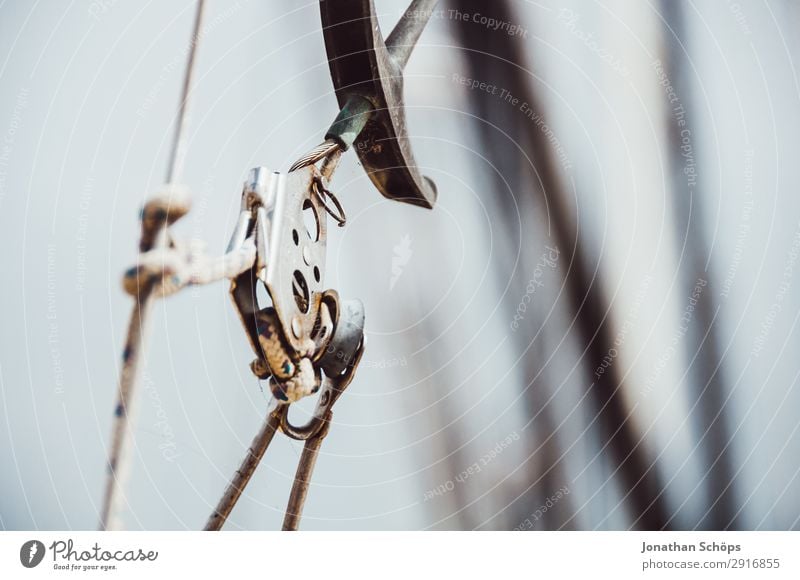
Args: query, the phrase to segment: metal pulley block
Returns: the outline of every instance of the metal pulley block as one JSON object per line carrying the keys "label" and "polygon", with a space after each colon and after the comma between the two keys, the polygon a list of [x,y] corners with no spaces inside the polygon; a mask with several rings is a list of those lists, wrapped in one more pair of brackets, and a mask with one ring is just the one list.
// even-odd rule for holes
{"label": "metal pulley block", "polygon": [[[279,400],[290,402],[317,391],[320,383],[319,371],[314,369],[311,360],[318,348],[310,336],[316,322],[324,316],[320,311],[325,254],[326,224],[317,199],[311,194],[313,182],[318,173],[314,166],[288,175],[257,168],[252,169],[243,187],[240,217],[230,243],[232,249],[251,236],[255,237],[257,256],[253,267],[232,280],[231,293],[252,348],[258,357],[251,366],[254,373],[262,379],[271,374],[276,380],[273,393]],[[268,309],[258,303],[257,284],[264,284],[272,302]]]}
{"label": "metal pulley block", "polygon": [[271,226],[270,247],[268,253],[265,283],[284,333],[291,346],[297,351],[306,350],[318,317],[323,289],[322,283],[325,266],[325,254],[327,237],[326,212],[313,190],[315,179],[319,177],[319,172],[313,164],[288,174],[272,173],[276,195],[275,206],[270,214]]}
{"label": "metal pulley block", "polygon": [[[340,302],[337,292],[322,288],[327,234],[326,219],[327,208],[317,189],[322,181],[319,171],[313,164],[286,174],[272,172],[260,167],[251,171],[243,190],[240,217],[230,245],[234,247],[253,235],[256,241],[257,258],[252,268],[233,280],[231,293],[257,359],[250,365],[254,374],[263,379],[270,378],[270,388],[276,399],[282,402],[292,402],[318,391],[321,383],[321,370],[329,377],[340,376],[354,359],[363,338],[364,308],[360,301]],[[272,303],[268,308],[257,303],[257,284],[264,284]]]}

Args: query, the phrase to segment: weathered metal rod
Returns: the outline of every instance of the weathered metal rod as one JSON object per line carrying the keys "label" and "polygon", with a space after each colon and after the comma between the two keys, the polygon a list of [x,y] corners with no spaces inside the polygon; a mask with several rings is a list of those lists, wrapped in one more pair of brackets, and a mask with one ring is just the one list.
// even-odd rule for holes
{"label": "weathered metal rod", "polygon": [[204,527],[204,531],[219,531],[223,526],[245,487],[251,478],[272,440],[281,420],[280,414],[282,410],[277,410],[269,413],[261,428],[254,438],[241,465],[230,482],[217,506]]}
{"label": "weathered metal rod", "polygon": [[282,530],[287,531],[294,531],[298,529],[313,473],[322,443],[329,429],[329,424],[330,417],[328,417],[319,433],[305,442],[296,473],[286,510]]}
{"label": "weathered metal rod", "polygon": [[439,0],[414,0],[398,22],[386,40],[386,46],[390,53],[401,70],[405,68],[410,56],[431,16]]}

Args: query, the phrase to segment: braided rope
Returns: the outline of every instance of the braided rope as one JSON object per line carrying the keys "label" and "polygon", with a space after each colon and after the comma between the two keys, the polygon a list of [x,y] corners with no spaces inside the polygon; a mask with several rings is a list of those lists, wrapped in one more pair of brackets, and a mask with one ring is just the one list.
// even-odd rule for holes
{"label": "braided rope", "polygon": [[[123,500],[124,473],[129,469],[127,452],[132,436],[130,411],[140,372],[140,361],[145,345],[146,331],[153,300],[152,283],[136,288],[135,301],[128,328],[117,392],[118,398],[113,421],[111,446],[108,452],[109,457],[103,503],[99,525],[101,530],[117,528],[119,523],[119,507]],[[160,197],[156,196],[142,211],[142,229],[139,246],[142,253],[157,247],[168,246],[167,226],[189,212],[189,198],[187,190],[169,184]],[[200,41],[205,10],[205,0],[198,0],[195,16],[192,39],[184,74],[184,79],[166,179],[168,184],[176,183],[181,173],[193,74],[197,49]]]}
{"label": "braided rope", "polygon": [[160,191],[149,199],[143,207],[140,214],[141,232],[139,247],[139,252],[147,252],[159,244],[162,233],[166,228],[188,213],[191,207],[191,203],[188,189],[184,186],[175,184],[169,184],[162,187]]}
{"label": "braided rope", "polygon": [[138,264],[125,272],[123,279],[123,286],[126,292],[135,297],[143,287],[151,287],[154,295],[160,297],[170,296],[186,286],[208,284],[219,280],[233,278],[252,267],[256,258],[256,247],[252,238],[248,238],[241,247],[231,251],[220,257],[213,258],[204,254],[205,244],[195,241],[185,244],[174,242],[171,248],[157,248],[140,255]]}
{"label": "braided rope", "polygon": [[259,312],[257,322],[257,332],[260,345],[273,378],[269,383],[273,396],[280,401],[286,403],[291,403],[318,391],[320,384],[310,357],[314,353],[315,343],[307,338],[294,360],[281,339],[280,323],[275,312],[270,309]]}

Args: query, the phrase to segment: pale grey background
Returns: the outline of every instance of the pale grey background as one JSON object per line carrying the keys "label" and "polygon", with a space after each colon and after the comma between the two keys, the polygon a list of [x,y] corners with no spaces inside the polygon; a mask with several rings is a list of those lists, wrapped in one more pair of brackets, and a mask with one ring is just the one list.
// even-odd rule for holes
{"label": "pale grey background", "polygon": [[[521,206],[518,223],[498,222],[496,206],[516,201],[516,192],[494,193],[466,101],[469,90],[452,79],[465,71],[446,16],[433,18],[406,71],[406,100],[417,160],[439,185],[439,203],[433,212],[391,203],[378,196],[351,154],[333,182],[351,217],[347,227],[330,234],[327,282],[345,297],[361,297],[366,304],[369,347],[355,383],[338,405],[305,511],[304,529],[514,528],[561,486],[569,487],[570,515],[539,527],[626,528],[631,522],[582,394],[598,361],[583,361],[572,340],[558,269],[545,273],[546,285],[525,323],[548,321],[546,333],[532,347],[509,329],[520,294],[508,289],[512,276],[529,279],[549,238],[542,210]],[[116,379],[130,304],[120,285],[120,274],[135,258],[138,207],[162,182],[193,12],[192,2],[4,2],[0,3],[0,233],[2,260],[0,355],[0,527],[7,529],[91,529],[97,524]],[[695,108],[692,137],[706,196],[706,233],[714,248],[708,277],[718,286],[734,271],[730,294],[718,301],[730,398],[724,410],[733,425],[738,495],[745,527],[798,527],[798,308],[797,275],[777,299],[800,227],[800,106],[797,70],[799,10],[792,1],[684,3]],[[618,325],[633,319],[619,359],[642,389],[677,329],[688,298],[674,281],[680,262],[665,196],[665,103],[652,64],[663,48],[663,24],[655,5],[638,1],[517,2],[524,37],[516,37],[535,68],[548,118],[572,165],[562,176],[575,190],[583,242],[602,264]],[[210,1],[200,53],[184,179],[194,193],[194,211],[174,229],[177,236],[204,238],[213,254],[222,251],[234,223],[243,177],[256,164],[284,170],[300,153],[318,143],[336,111],[315,2]],[[170,298],[155,309],[145,391],[141,392],[126,525],[132,529],[199,529],[262,420],[265,398],[247,367],[251,357],[223,283]],[[628,394],[645,445],[669,486],[666,496],[678,527],[694,525],[694,514],[707,508],[706,469],[685,418],[691,411],[680,385],[689,360],[680,352],[657,372],[649,395]],[[271,450],[229,521],[229,529],[278,529],[300,447],[281,437]],[[535,497],[516,502],[545,469],[527,397],[533,388],[549,403],[563,457],[561,479]],[[579,28],[624,62],[630,75],[623,77],[557,19],[564,5],[580,15]],[[425,493],[455,478],[511,433],[521,438],[452,491],[425,502]],[[751,228],[737,251],[748,166],[753,171]],[[405,235],[413,253],[391,291],[392,259]],[[549,359],[544,379],[530,386],[521,361]],[[407,3],[378,1],[386,31]],[[539,227],[541,244],[521,249],[518,233]],[[640,308],[635,297],[649,272],[653,277]],[[766,348],[752,357],[753,341],[764,332]]]}

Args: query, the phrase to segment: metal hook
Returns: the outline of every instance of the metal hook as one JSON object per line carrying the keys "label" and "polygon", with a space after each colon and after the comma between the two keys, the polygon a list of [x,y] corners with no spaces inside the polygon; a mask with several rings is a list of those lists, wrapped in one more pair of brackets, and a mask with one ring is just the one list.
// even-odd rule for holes
{"label": "metal hook", "polygon": [[[326,188],[323,181],[324,177],[317,176],[314,180],[312,188],[314,193],[323,209],[336,221],[339,227],[344,227],[346,224],[346,214],[341,204],[335,194]],[[332,209],[326,202],[326,198],[330,198],[336,209]]]}

